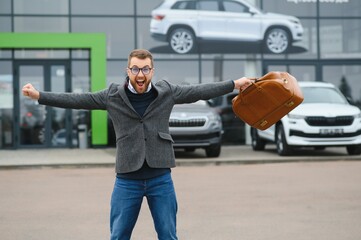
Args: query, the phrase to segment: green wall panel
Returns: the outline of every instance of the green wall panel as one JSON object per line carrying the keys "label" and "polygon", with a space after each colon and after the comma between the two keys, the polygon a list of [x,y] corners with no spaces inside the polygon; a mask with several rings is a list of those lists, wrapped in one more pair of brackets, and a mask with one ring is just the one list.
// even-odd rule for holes
{"label": "green wall panel", "polygon": [[[73,48],[80,49],[89,49],[91,56],[90,68],[91,90],[92,92],[104,89],[106,86],[106,35],[102,33],[0,33],[0,48],[3,49],[39,49],[50,48],[57,49],[55,48],[69,49]],[[106,145],[108,140],[107,133],[107,115],[105,111],[93,110],[91,113],[92,145]]]}

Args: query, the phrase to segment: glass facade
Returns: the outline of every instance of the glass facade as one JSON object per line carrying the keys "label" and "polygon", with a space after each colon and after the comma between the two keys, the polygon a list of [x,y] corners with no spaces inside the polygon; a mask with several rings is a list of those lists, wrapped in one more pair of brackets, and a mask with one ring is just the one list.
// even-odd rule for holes
{"label": "glass facade", "polygon": [[69,19],[65,17],[52,17],[30,16],[22,17],[18,16],[20,17],[14,17],[14,32],[54,32],[52,33],[61,32],[68,32],[69,30]]}
{"label": "glass facade", "polygon": [[17,14],[32,14],[47,15],[51,15],[68,14],[69,10],[68,0],[59,0],[55,1],[41,0],[33,0],[29,1],[25,0],[13,0],[14,13]]}
{"label": "glass facade", "polygon": [[328,59],[332,58],[343,59],[350,59],[354,58],[359,59],[361,58],[361,23],[360,19],[327,19],[323,20],[320,20],[320,42],[323,44],[320,44],[320,54],[322,59]]}
{"label": "glass facade", "polygon": [[[165,79],[177,84],[192,84],[222,81],[246,76],[253,77],[260,76],[269,71],[287,71],[296,76],[299,81],[326,81],[339,85],[346,82],[352,90],[350,94],[356,105],[361,106],[361,84],[360,80],[361,58],[361,1],[351,0],[247,0],[256,8],[267,14],[274,13],[296,17],[300,20],[303,30],[302,39],[291,44],[285,52],[275,54],[265,50],[265,41],[196,41],[194,50],[185,54],[175,53],[168,43],[152,37],[150,26],[152,22],[152,11],[161,4],[163,0],[96,0],[92,1],[82,0],[60,0],[56,1],[38,0],[1,0],[0,5],[0,32],[63,33],[105,33],[107,41],[107,84],[124,81],[128,53],[135,48],[147,48],[155,55],[155,70],[154,81]],[[19,68],[21,61],[41,61],[43,65],[47,62],[60,60],[65,61],[64,72],[69,65],[70,70],[69,85],[63,85],[66,91],[84,92],[90,90],[89,53],[86,49],[39,49],[35,50],[15,49],[0,49],[0,96],[7,99],[0,101],[0,148],[17,147],[15,138],[18,134],[17,126],[13,126],[14,115],[21,107],[12,89],[18,87],[13,84],[19,84],[13,75],[14,69]],[[211,8],[207,13],[211,14],[204,18],[215,21],[212,17],[217,16],[222,22],[225,38],[232,39],[232,35],[243,29],[242,25],[233,22],[226,16],[241,16],[235,10],[239,6],[231,0],[223,0],[228,1],[225,6],[234,6],[228,12],[220,13]],[[89,129],[89,112],[72,111],[64,114],[70,114],[72,121],[65,129],[76,132],[78,124],[86,124]],[[256,22],[258,16],[265,16],[260,13],[253,13],[245,16],[248,25],[252,24],[255,30],[261,31]],[[46,74],[44,69],[43,76],[45,86],[52,81],[52,74]],[[205,26],[209,28],[213,25],[199,21],[198,27]],[[72,142],[66,146],[77,147],[76,142]],[[203,7],[213,6],[204,1]],[[235,142],[235,144],[243,144],[246,142]],[[72,133],[67,137],[71,138]],[[290,32],[286,32],[290,37]]]}
{"label": "glass facade", "polygon": [[72,0],[70,2],[72,14],[77,15],[118,15],[116,16],[125,15],[133,15],[134,11],[134,0],[121,0],[123,1],[115,0],[92,1],[86,0]]}
{"label": "glass facade", "polygon": [[0,68],[0,134],[1,132],[0,139],[0,147],[3,148],[8,147],[12,147],[14,143],[13,134],[14,124],[13,126],[14,119],[13,115],[14,103],[14,92],[12,68],[12,61],[1,61]]}

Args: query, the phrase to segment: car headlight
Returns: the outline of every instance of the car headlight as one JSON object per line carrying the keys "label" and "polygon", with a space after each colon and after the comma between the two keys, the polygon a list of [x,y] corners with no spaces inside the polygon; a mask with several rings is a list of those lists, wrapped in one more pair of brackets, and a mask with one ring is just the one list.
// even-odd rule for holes
{"label": "car headlight", "polygon": [[361,118],[361,112],[355,115],[354,114],[354,118]]}
{"label": "car headlight", "polygon": [[288,114],[288,118],[291,119],[305,119],[305,116],[296,114]]}
{"label": "car headlight", "polygon": [[209,120],[214,121],[220,121],[221,119],[220,115],[213,113],[209,113],[211,114],[207,114],[209,119]]}
{"label": "car headlight", "polygon": [[290,22],[297,25],[300,25],[300,22],[297,20],[289,19]]}
{"label": "car headlight", "polygon": [[208,117],[213,128],[220,128],[222,127],[222,123],[221,118],[219,115],[213,114],[211,115],[208,116]]}

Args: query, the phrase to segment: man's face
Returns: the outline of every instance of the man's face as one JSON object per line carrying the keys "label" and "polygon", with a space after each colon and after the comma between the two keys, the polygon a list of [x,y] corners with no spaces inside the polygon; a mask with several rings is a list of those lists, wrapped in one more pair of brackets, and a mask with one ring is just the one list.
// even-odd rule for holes
{"label": "man's face", "polygon": [[[147,90],[152,78],[154,72],[153,67],[151,64],[151,60],[149,58],[143,59],[141,59],[134,57],[130,59],[130,65],[128,66],[127,73],[129,77],[130,81],[130,83],[136,91],[137,93],[141,94],[145,92]],[[144,74],[143,72],[144,72],[148,74]],[[146,72],[149,70],[149,73]],[[137,70],[138,68],[138,72],[137,74]]]}

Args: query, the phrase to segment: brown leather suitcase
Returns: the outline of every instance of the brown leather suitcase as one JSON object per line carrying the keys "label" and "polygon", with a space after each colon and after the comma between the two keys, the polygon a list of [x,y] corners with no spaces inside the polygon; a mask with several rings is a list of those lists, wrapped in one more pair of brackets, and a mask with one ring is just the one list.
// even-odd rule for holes
{"label": "brown leather suitcase", "polygon": [[295,77],[286,72],[269,72],[262,77],[254,80],[254,83],[249,86],[232,99],[232,107],[234,112],[238,117],[251,126],[258,129],[263,130],[267,129],[300,104],[303,100],[303,95]]}

